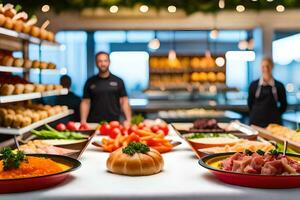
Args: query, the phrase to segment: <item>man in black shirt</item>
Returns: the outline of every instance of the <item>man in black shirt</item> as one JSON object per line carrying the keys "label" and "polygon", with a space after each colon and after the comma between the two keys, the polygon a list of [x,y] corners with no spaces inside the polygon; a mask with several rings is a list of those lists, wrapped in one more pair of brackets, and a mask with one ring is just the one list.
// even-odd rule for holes
{"label": "man in black shirt", "polygon": [[110,62],[109,54],[105,52],[100,52],[96,54],[96,64],[99,71],[98,75],[93,76],[87,80],[85,84],[84,89],[83,99],[80,106],[81,122],[84,123],[89,122],[93,122],[98,123],[102,121],[108,121],[119,120],[121,115],[121,108],[123,112],[125,117],[124,125],[130,124],[131,118],[131,110],[129,102],[123,80],[109,72],[109,68]]}
{"label": "man in black shirt", "polygon": [[249,88],[248,102],[248,106],[250,111],[250,124],[259,125],[257,126],[265,127],[272,123],[282,124],[281,115],[286,111],[287,105],[287,101],[285,88],[283,84],[273,78],[272,73],[273,65],[273,61],[269,58],[264,58],[261,65],[262,77],[258,80],[252,82]]}

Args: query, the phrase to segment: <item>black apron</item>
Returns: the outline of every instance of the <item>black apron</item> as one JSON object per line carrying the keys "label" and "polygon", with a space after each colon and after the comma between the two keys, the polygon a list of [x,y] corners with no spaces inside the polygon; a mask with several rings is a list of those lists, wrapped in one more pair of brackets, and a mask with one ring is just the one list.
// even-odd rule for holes
{"label": "black apron", "polygon": [[260,96],[256,97],[252,107],[252,109],[250,113],[250,124],[253,124],[258,126],[265,127],[267,126],[271,123],[281,124],[282,123],[281,118],[281,113],[280,113],[277,105],[277,101],[276,101],[272,91],[272,86],[266,85],[268,86],[261,86]]}

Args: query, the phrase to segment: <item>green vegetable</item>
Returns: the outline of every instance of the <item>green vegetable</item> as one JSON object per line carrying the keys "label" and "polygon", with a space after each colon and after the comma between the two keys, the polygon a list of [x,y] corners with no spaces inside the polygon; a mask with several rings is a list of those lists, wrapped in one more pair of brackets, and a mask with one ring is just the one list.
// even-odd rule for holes
{"label": "green vegetable", "polygon": [[249,155],[250,157],[253,153],[251,150],[247,149],[245,149],[245,154]]}
{"label": "green vegetable", "polygon": [[273,150],[271,150],[270,153],[271,154],[275,156],[279,155],[279,152],[275,149]]}
{"label": "green vegetable", "polygon": [[257,150],[256,153],[260,155],[264,155],[266,153],[262,150]]}
{"label": "green vegetable", "polygon": [[24,153],[21,151],[17,151],[17,153],[15,153],[10,149],[12,148],[3,148],[1,152],[2,156],[3,164],[3,168],[6,172],[6,170],[15,169],[19,167],[21,163],[21,162],[26,161],[26,157]]}
{"label": "green vegetable", "polygon": [[233,135],[228,133],[195,133],[192,135],[187,137],[187,139],[191,139],[206,138],[230,138],[234,139],[238,138]]}
{"label": "green vegetable", "polygon": [[136,153],[144,153],[144,154],[150,151],[150,148],[146,145],[142,143],[138,142],[130,142],[127,147],[123,148],[122,151],[122,152],[131,156],[132,156]]}
{"label": "green vegetable", "polygon": [[140,114],[138,115],[134,115],[131,120],[131,124],[135,124],[136,125],[144,121],[144,117]]}
{"label": "green vegetable", "polygon": [[19,4],[18,3],[15,7],[16,12],[19,12],[22,8],[23,7]]}
{"label": "green vegetable", "polygon": [[[284,144],[282,143],[276,143],[276,147],[275,145],[277,151],[282,153],[284,150]],[[286,154],[287,153],[296,154],[300,154],[299,153],[290,148],[287,148]]]}
{"label": "green vegetable", "polygon": [[44,139],[79,139],[77,140],[81,139],[85,139],[89,137],[80,133],[68,131],[58,131],[54,129],[48,125],[46,123],[45,128],[47,129],[38,131],[36,130],[32,130],[31,132],[39,138]]}

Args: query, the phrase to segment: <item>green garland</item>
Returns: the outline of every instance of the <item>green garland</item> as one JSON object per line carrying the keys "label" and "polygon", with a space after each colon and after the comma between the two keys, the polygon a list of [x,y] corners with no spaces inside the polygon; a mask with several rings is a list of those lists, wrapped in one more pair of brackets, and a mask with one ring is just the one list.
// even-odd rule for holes
{"label": "green garland", "polygon": [[[221,10],[218,6],[219,0],[3,0],[2,3],[22,4],[23,9],[31,13],[35,11],[40,9],[42,5],[46,4],[50,5],[55,12],[59,12],[71,10],[81,10],[85,8],[98,8],[96,7],[108,8],[112,5],[117,5],[121,7],[133,8],[134,6],[144,4],[157,9],[158,10],[162,9],[166,9],[169,5],[173,5],[180,9],[184,10],[187,14],[191,14],[198,11],[205,12],[217,12]],[[275,10],[276,6],[280,4],[284,5],[287,9],[292,8],[300,8],[300,0],[275,0],[271,2],[264,0],[253,1],[249,0],[225,0],[225,6],[224,10],[235,10],[236,6],[241,4],[245,6],[247,10]]]}

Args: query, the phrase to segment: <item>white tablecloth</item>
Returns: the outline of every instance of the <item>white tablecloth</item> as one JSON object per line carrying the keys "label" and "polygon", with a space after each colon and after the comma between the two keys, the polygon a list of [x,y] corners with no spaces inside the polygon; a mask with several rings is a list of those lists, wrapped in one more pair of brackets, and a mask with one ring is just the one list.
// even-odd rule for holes
{"label": "white tablecloth", "polygon": [[[71,177],[63,183],[53,188],[24,193],[0,195],[0,200],[34,200],[38,199],[49,200],[59,199],[66,200],[89,199],[164,199],[198,199],[213,200],[217,199],[228,200],[244,200],[269,199],[267,200],[299,199],[300,193],[300,189],[283,189],[279,190],[269,189],[256,189],[236,186],[225,184],[219,181],[205,169],[198,165],[197,159],[187,145],[183,140],[183,144],[175,148],[172,152],[164,154],[165,166],[164,171],[156,175],[140,177],[131,177],[112,174],[106,171],[106,161],[108,153],[101,152],[91,145],[84,154],[81,160],[83,166],[78,170],[73,172]],[[181,140],[178,136],[170,136],[175,140]],[[96,140],[101,138],[95,137]]]}

